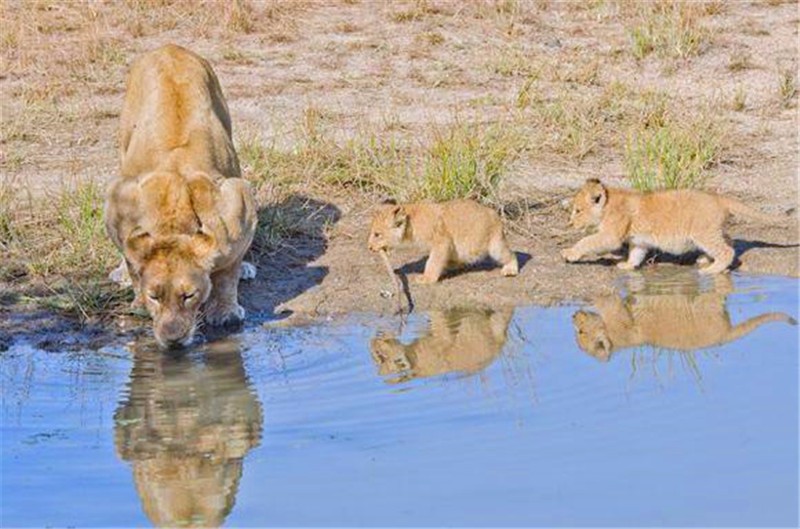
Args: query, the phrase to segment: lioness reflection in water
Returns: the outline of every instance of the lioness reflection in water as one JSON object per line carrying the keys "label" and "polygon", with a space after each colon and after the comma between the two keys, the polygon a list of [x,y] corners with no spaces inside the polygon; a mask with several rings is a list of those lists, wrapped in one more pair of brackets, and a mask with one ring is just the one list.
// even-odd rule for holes
{"label": "lioness reflection in water", "polygon": [[202,352],[202,357],[169,358],[156,348],[137,347],[134,351],[134,364],[130,379],[130,394],[115,413],[115,441],[119,456],[132,464],[135,485],[146,514],[156,526],[220,526],[233,507],[242,471],[243,458],[249,450],[259,443],[263,421],[261,406],[246,376],[239,347],[233,340],[209,344]]}
{"label": "lioness reflection in water", "polygon": [[408,344],[403,344],[394,336],[380,334],[371,341],[371,354],[381,376],[391,376],[386,382],[395,383],[415,378],[428,377],[454,372],[470,374],[479,372],[488,366],[498,356],[506,342],[508,328],[513,311],[509,309],[503,310],[454,308],[447,310],[431,311],[429,315],[429,327],[427,333]]}
{"label": "lioness reflection in water", "polygon": [[645,346],[686,352],[720,345],[737,340],[766,322],[783,322],[796,325],[796,321],[787,314],[773,312],[754,317],[736,325],[732,325],[726,306],[726,298],[733,290],[731,278],[727,274],[713,278],[713,286],[707,290],[702,289],[695,275],[680,287],[670,286],[667,292],[659,292],[657,284],[648,291],[647,284],[641,285],[624,299],[612,295],[596,298],[593,302],[595,312],[579,310],[572,317],[578,345],[585,352],[602,361],[608,361],[614,352],[631,347]]}

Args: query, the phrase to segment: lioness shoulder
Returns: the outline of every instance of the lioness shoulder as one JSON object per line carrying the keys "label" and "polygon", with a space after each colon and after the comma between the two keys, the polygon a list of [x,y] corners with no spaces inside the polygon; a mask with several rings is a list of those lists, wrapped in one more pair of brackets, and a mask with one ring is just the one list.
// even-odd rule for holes
{"label": "lioness shoulder", "polygon": [[376,252],[385,251],[405,245],[413,245],[425,248],[429,253],[424,272],[420,282],[430,283],[437,282],[449,265],[460,265],[473,263],[488,255],[502,266],[502,275],[513,276],[518,274],[518,264],[516,256],[509,248],[504,233],[502,223],[496,212],[471,200],[454,200],[449,202],[433,203],[383,204],[377,208],[372,220],[368,244],[370,251]]}

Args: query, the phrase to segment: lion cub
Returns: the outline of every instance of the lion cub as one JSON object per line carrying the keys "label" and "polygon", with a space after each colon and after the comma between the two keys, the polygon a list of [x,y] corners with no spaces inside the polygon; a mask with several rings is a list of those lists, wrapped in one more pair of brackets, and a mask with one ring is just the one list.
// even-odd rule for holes
{"label": "lion cub", "polygon": [[701,269],[701,273],[716,274],[727,270],[734,260],[734,250],[727,241],[723,230],[724,224],[730,215],[734,214],[772,223],[781,222],[781,217],[763,214],[746,206],[739,201],[713,194],[694,190],[680,190],[643,193],[625,189],[606,187],[596,178],[587,181],[574,197],[570,223],[572,227],[580,229],[597,226],[597,233],[584,238],[569,249],[562,251],[563,258],[568,262],[576,262],[589,255],[596,255],[619,249],[626,241],[630,247],[627,260],[618,264],[619,268],[627,270],[634,269],[642,263],[651,248],[677,255],[698,249],[713,259],[713,263]]}
{"label": "lion cub", "polygon": [[496,212],[469,200],[455,200],[442,203],[414,203],[398,205],[390,202],[381,205],[373,217],[368,244],[370,252],[382,252],[404,245],[415,245],[430,250],[423,275],[418,281],[422,283],[436,283],[450,265],[462,265],[476,262],[487,255],[503,266],[501,271],[504,276],[514,276],[518,274],[518,262],[515,254],[509,249],[500,219]]}

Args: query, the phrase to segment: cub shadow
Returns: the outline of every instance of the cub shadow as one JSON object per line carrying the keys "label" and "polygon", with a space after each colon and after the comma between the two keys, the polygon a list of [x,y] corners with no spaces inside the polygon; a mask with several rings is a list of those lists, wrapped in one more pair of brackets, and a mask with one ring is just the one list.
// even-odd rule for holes
{"label": "cub shadow", "polygon": [[[460,265],[446,270],[439,281],[446,279],[455,277],[475,271],[496,271],[499,275],[501,266],[489,257],[485,257],[477,262],[465,265]],[[410,274],[423,274],[428,255],[407,263],[395,270],[404,278]],[[518,261],[520,273],[524,267],[533,257],[529,254],[524,252],[514,251]]]}
{"label": "cub shadow", "polygon": [[130,464],[134,483],[144,511],[153,524],[160,527],[221,526],[234,506],[246,454],[260,443],[263,424],[262,406],[244,368],[241,349],[236,340],[229,339],[205,345],[181,356],[166,355],[149,340],[142,340],[132,347],[133,364],[129,378],[127,396],[114,413],[114,431],[116,451],[119,457]]}
{"label": "cub shadow", "polygon": [[290,313],[275,314],[275,308],[321,283],[328,273],[328,266],[308,266],[327,251],[326,229],[340,220],[342,211],[333,204],[301,195],[293,194],[276,204],[264,205],[258,211],[258,225],[252,246],[245,259],[257,266],[257,277],[253,283],[240,282],[240,298],[246,307],[264,319],[281,319]]}

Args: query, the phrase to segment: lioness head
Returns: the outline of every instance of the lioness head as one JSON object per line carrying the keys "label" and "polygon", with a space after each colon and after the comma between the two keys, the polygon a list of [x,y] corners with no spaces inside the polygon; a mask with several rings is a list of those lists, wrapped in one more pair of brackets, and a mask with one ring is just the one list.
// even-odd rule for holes
{"label": "lioness head", "polygon": [[575,313],[572,319],[578,345],[583,351],[604,362],[609,360],[612,352],[612,343],[608,336],[605,324],[600,315],[580,310]]}
{"label": "lioness head", "polygon": [[208,299],[212,287],[210,275],[217,252],[213,236],[201,230],[195,235],[176,235],[158,238],[142,231],[134,231],[126,242],[126,256],[139,278],[139,290],[137,294],[144,303],[154,321],[154,334],[157,342],[163,347],[187,346],[193,338],[201,306]]}
{"label": "lioness head", "polygon": [[607,203],[608,195],[607,190],[598,179],[591,178],[586,181],[584,185],[573,198],[570,220],[570,225],[575,228],[580,229],[598,225],[601,221],[603,209]]}
{"label": "lioness head", "polygon": [[373,218],[370,230],[368,245],[369,250],[373,252],[384,251],[396,246],[400,244],[405,234],[408,222],[408,215],[402,206],[394,204],[386,204],[379,207]]}

